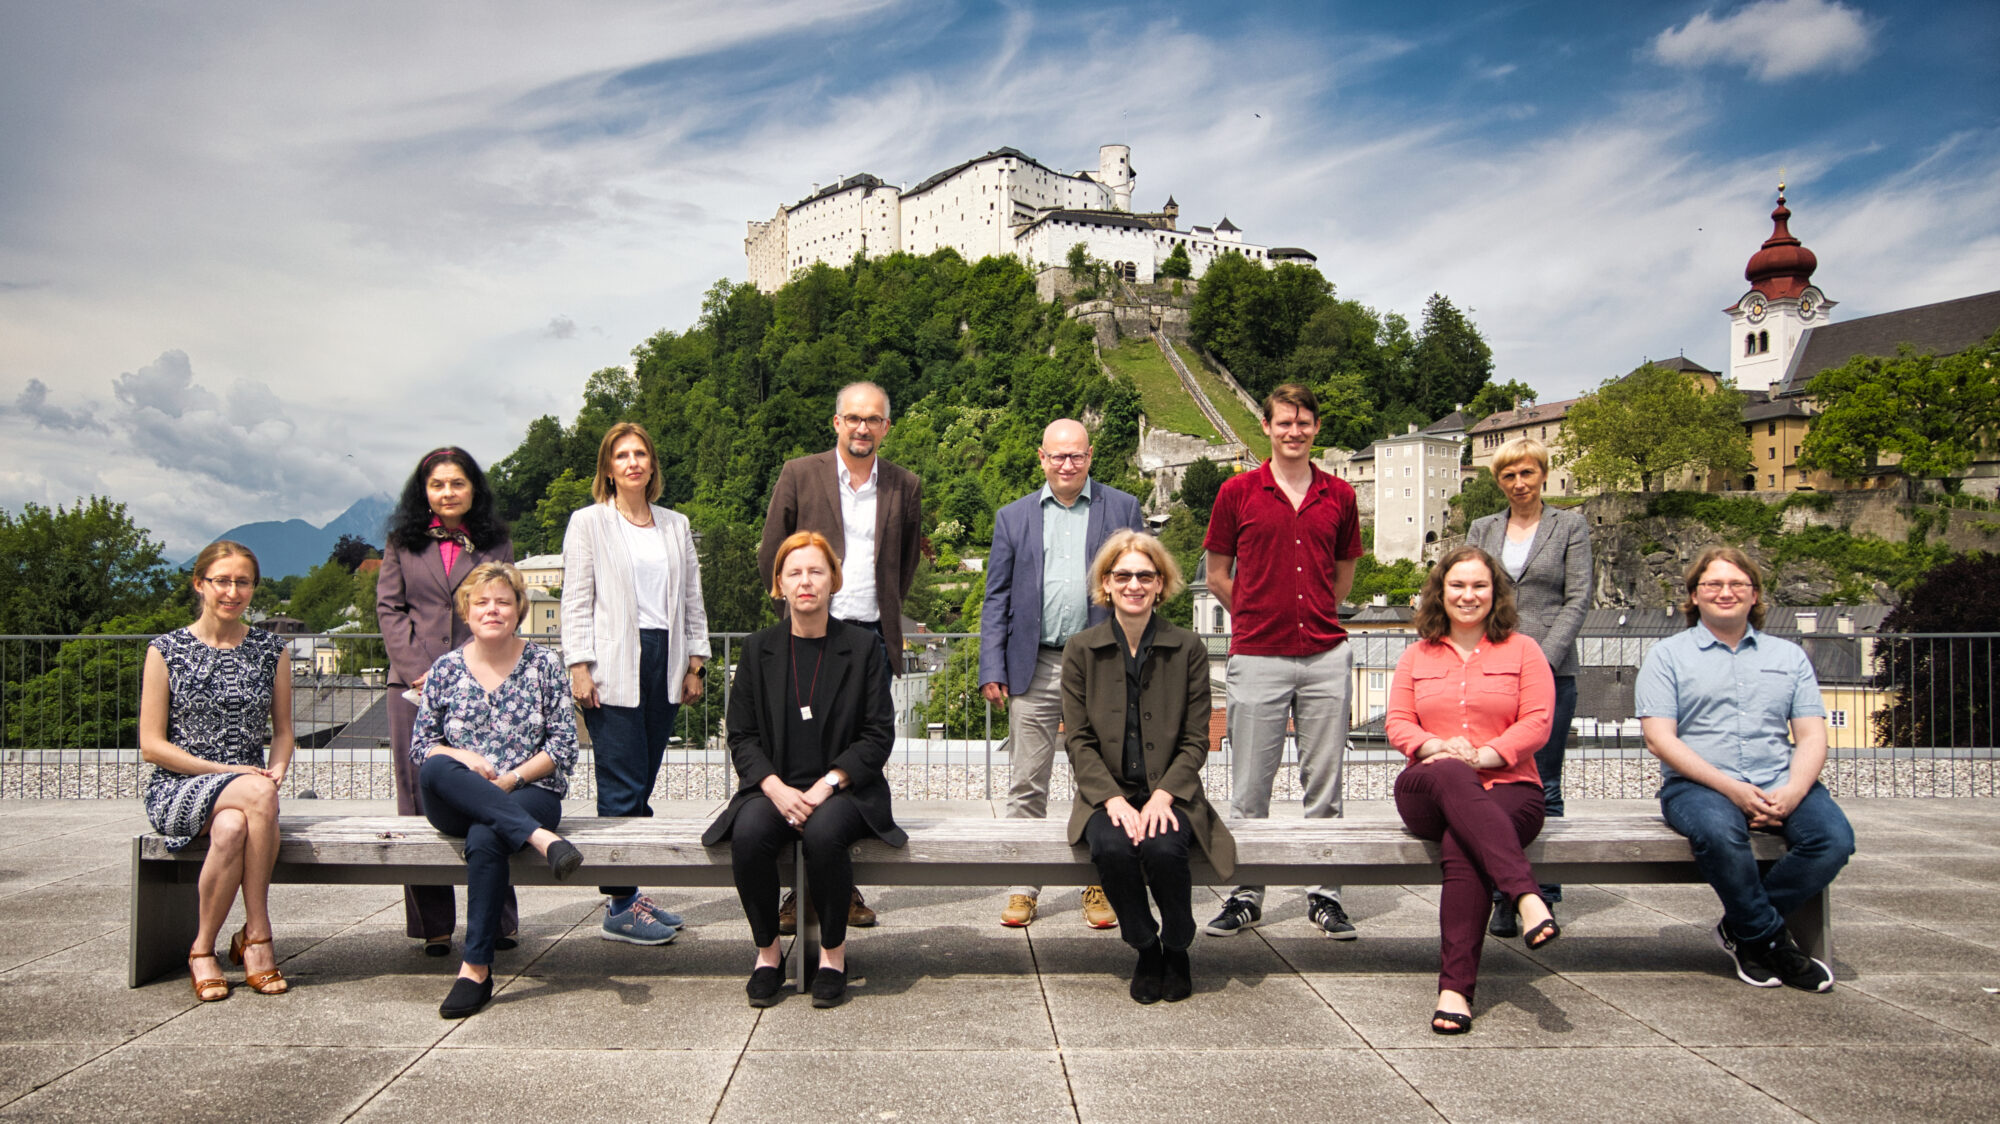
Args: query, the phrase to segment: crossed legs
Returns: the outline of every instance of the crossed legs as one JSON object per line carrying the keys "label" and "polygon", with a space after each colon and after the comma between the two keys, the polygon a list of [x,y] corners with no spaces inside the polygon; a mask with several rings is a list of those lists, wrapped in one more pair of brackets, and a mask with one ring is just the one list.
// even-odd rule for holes
{"label": "crossed legs", "polygon": [[[198,879],[198,925],[194,949],[208,948],[208,960],[214,962],[215,942],[240,889],[244,904],[246,935],[253,940],[266,940],[273,934],[267,900],[278,847],[278,793],[275,785],[261,774],[240,774],[223,787],[212,810],[206,831],[211,842]],[[245,948],[245,969],[253,974],[275,968],[273,946],[260,942]],[[207,972],[198,956],[194,966],[198,976],[221,977],[219,961]]]}

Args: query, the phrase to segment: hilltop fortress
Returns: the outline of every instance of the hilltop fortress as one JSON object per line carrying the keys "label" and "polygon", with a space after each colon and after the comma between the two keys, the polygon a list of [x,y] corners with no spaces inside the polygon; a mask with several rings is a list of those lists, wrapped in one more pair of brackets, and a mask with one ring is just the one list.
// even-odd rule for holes
{"label": "hilltop fortress", "polygon": [[1109,263],[1127,282],[1151,282],[1159,265],[1179,246],[1184,246],[1197,278],[1220,253],[1234,251],[1267,266],[1282,260],[1315,261],[1305,250],[1251,244],[1226,216],[1216,226],[1178,230],[1179,207],[1170,195],[1159,212],[1135,213],[1131,207],[1137,172],[1131,166],[1129,145],[1103,145],[1096,171],[1060,172],[1015,149],[1002,147],[933,175],[907,191],[864,172],[820,188],[790,207],[780,206],[771,220],[749,222],[745,245],[750,280],[764,293],[782,287],[795,271],[818,262],[845,264],[858,253],[876,258],[900,251],[921,255],[949,246],[968,261],[1010,254],[1033,266],[1063,264],[1072,246],[1082,243],[1093,258]]}

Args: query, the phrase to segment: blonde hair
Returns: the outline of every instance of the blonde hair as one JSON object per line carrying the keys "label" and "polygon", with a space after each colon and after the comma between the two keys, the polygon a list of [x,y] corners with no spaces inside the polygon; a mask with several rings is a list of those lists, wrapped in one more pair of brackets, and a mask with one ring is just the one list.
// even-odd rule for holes
{"label": "blonde hair", "polygon": [[1090,571],[1090,597],[1094,603],[1104,605],[1110,603],[1104,589],[1107,577],[1119,559],[1128,552],[1139,552],[1146,556],[1164,580],[1156,593],[1155,605],[1178,594],[1184,587],[1184,581],[1177,562],[1156,536],[1127,528],[1117,531],[1109,537],[1094,559]]}
{"label": "blonde hair", "polygon": [[496,582],[506,584],[513,594],[516,610],[516,628],[524,615],[526,584],[520,572],[511,564],[498,561],[490,561],[478,565],[461,583],[453,595],[454,605],[461,619],[469,618],[469,608],[474,596],[487,586]]}
{"label": "blonde hair", "polygon": [[655,443],[643,426],[635,422],[626,421],[614,424],[605,434],[600,443],[595,472],[591,488],[593,498],[600,503],[612,502],[616,494],[616,487],[611,478],[612,460],[616,445],[628,436],[636,436],[641,440],[648,454],[651,465],[651,474],[647,486],[647,502],[656,502],[662,493],[664,484]]}
{"label": "blonde hair", "polygon": [[843,582],[840,558],[823,535],[814,531],[798,531],[786,538],[778,547],[773,564],[770,596],[775,600],[784,600],[780,587],[780,578],[788,555],[800,549],[811,547],[819,549],[828,562],[831,578],[828,594],[837,593],[842,587]]}
{"label": "blonde hair", "polygon": [[1500,473],[1519,462],[1532,460],[1539,466],[1545,477],[1549,473],[1550,458],[1547,448],[1538,440],[1524,435],[1508,439],[1496,449],[1490,464],[1490,471],[1497,482]]}
{"label": "blonde hair", "polygon": [[253,585],[261,582],[261,569],[254,552],[241,543],[230,540],[217,540],[201,550],[190,567],[191,579],[197,600],[205,611],[207,605],[198,585],[217,562],[226,557],[240,557],[248,559],[253,569]]}

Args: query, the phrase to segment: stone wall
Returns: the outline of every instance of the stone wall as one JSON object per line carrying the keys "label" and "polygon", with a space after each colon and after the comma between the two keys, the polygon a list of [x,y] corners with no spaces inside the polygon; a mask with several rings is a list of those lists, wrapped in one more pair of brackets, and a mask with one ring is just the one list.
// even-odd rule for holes
{"label": "stone wall", "polygon": [[1142,414],[1140,422],[1139,468],[1152,482],[1152,490],[1143,500],[1146,511],[1151,514],[1164,513],[1170,505],[1173,493],[1178,490],[1187,466],[1200,459],[1208,459],[1219,464],[1234,464],[1245,455],[1245,447],[1237,443],[1211,444],[1199,438],[1152,427]]}

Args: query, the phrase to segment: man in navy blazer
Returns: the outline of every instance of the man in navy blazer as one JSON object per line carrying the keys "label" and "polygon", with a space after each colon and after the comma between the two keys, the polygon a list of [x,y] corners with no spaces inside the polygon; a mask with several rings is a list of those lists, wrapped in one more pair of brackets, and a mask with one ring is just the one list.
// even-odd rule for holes
{"label": "man in navy blazer", "polygon": [[[1129,494],[1089,479],[1091,448],[1088,430],[1076,420],[1060,419],[1046,427],[1038,455],[1047,481],[1044,487],[1005,506],[997,514],[982,614],[979,675],[986,700],[1009,712],[1012,779],[1008,799],[1009,818],[1045,818],[1052,767],[1060,742],[1062,648],[1072,635],[1107,618],[1107,610],[1092,603],[1087,579],[1092,559],[1110,535],[1120,529],[1146,530],[1137,500]],[[1017,886],[1010,894],[1001,923],[1020,928],[1035,919],[1039,886]],[[1116,917],[1098,886],[1083,890],[1084,919],[1094,928],[1113,928]]]}

